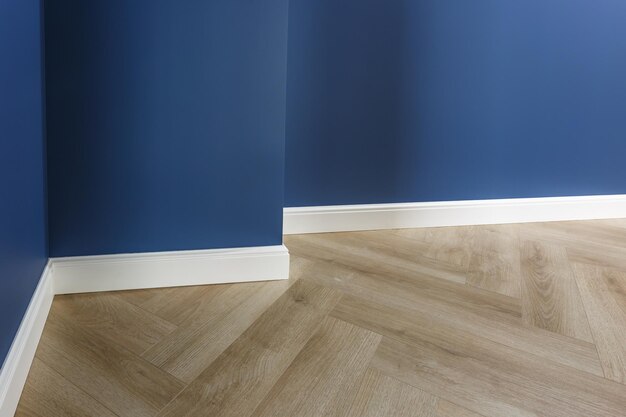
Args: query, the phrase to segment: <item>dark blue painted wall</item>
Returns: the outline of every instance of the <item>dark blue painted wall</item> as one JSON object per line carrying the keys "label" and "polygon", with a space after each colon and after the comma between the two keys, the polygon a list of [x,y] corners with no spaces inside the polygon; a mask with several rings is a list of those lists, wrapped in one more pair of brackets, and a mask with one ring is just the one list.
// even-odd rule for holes
{"label": "dark blue painted wall", "polygon": [[626,193],[626,2],[619,0],[294,0],[290,1],[286,167],[286,206],[422,201]]}
{"label": "dark blue painted wall", "polygon": [[41,29],[40,0],[1,0],[0,5],[0,365],[5,358],[35,289],[47,260],[44,187],[44,156],[42,90]]}
{"label": "dark blue painted wall", "polygon": [[49,182],[50,256],[60,256],[271,245],[281,243],[284,184],[284,142],[288,0],[47,0],[46,5],[46,70]]}

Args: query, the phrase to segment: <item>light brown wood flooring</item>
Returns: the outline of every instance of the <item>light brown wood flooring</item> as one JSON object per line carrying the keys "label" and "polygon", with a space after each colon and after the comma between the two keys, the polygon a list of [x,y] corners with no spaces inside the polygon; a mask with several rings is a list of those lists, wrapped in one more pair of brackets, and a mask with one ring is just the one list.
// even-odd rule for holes
{"label": "light brown wood flooring", "polygon": [[539,416],[560,417],[626,416],[626,220],[396,230],[287,236],[284,240],[291,253],[291,277],[288,281],[56,296],[16,415],[44,417],[71,416],[144,417],[225,416],[239,417],[358,416],[489,417]]}

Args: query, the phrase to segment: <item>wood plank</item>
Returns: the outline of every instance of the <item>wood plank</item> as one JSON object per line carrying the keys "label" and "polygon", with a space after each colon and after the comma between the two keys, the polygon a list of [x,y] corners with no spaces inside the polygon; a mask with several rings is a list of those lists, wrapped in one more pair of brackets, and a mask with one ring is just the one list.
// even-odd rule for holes
{"label": "wood plank", "polygon": [[590,322],[591,327],[605,375],[608,378],[621,383],[626,383],[626,272],[580,264],[573,266],[575,275]]}
{"label": "wood plank", "polygon": [[206,314],[205,309],[212,304],[214,299],[218,297],[230,287],[225,285],[215,285],[195,286],[171,288],[164,288],[154,292],[152,296],[140,304],[140,307],[166,320],[179,326],[191,320],[195,317],[200,317]]}
{"label": "wood plank", "polygon": [[139,307],[144,303],[149,301],[153,297],[158,295],[163,292],[167,288],[152,288],[148,289],[124,290],[119,291],[107,292],[102,292],[99,294],[105,294],[112,293],[123,299],[125,301],[135,305]]}
{"label": "wood plank", "polygon": [[[397,229],[389,231],[382,231],[410,239],[415,242],[415,249],[419,250],[424,256],[448,263],[456,265],[463,269],[467,269],[471,256],[471,250],[473,237],[476,229],[475,226],[462,226],[458,227],[413,228],[409,229]],[[408,243],[403,239],[399,244],[404,245]]]}
{"label": "wood plank", "polygon": [[467,284],[476,287],[517,298],[521,296],[521,279],[520,244],[516,227],[512,225],[501,225],[499,226],[487,226],[475,229],[472,240],[471,258],[468,267],[468,273]]}
{"label": "wood plank", "polygon": [[[539,241],[558,246],[563,246],[566,250],[570,261],[580,263],[587,263],[599,266],[613,267],[626,270],[626,242],[622,236],[625,229],[618,224],[611,227],[620,232],[612,236],[606,232],[600,234],[603,238],[593,234],[576,232],[576,225],[579,223],[594,224],[600,221],[588,222],[562,222],[529,224],[520,226],[520,235],[527,240]],[[620,220],[615,218],[614,222]],[[604,226],[609,225],[603,222]]]}
{"label": "wood plank", "polygon": [[230,417],[249,416],[263,399],[317,329],[328,313],[336,304],[341,296],[338,292],[298,280],[251,326],[176,398],[158,415],[171,417],[194,416]]}
{"label": "wood plank", "polygon": [[182,382],[122,347],[92,332],[87,332],[80,327],[65,320],[56,319],[58,312],[57,304],[53,304],[50,319],[47,323],[36,356],[48,366],[111,410],[120,415],[130,415],[139,417],[152,416],[180,392],[184,386]]}
{"label": "wood plank", "polygon": [[35,358],[32,364],[27,382],[22,393],[22,396],[15,415],[17,417],[116,417],[115,414],[50,368],[39,359]]}
{"label": "wood plank", "polygon": [[507,347],[600,376],[604,376],[594,344],[567,337],[540,329],[493,320],[455,312],[433,311],[419,303],[409,308],[402,306],[392,306],[380,304],[353,296],[345,295],[330,315],[332,316],[400,341],[409,342],[427,337],[433,340],[455,339],[463,343],[484,343],[493,342],[495,347]]}
{"label": "wood plank", "polygon": [[508,348],[500,347],[495,344],[451,338],[444,340],[415,340],[408,344],[384,336],[370,366],[383,373],[444,399],[487,417],[549,416],[554,417],[612,417],[623,416],[626,409],[626,392],[623,385]]}
{"label": "wood plank", "polygon": [[87,331],[118,344],[136,354],[140,354],[176,330],[177,326],[122,299],[113,293],[96,294],[80,294],[59,296],[54,299],[55,306],[53,319],[69,321]]}
{"label": "wood plank", "polygon": [[[437,417],[438,398],[397,380],[384,375],[374,369],[368,369],[361,380],[354,398],[346,415],[348,417],[433,417]],[[349,397],[344,400],[345,404],[351,403]]]}
{"label": "wood plank", "polygon": [[437,412],[436,417],[484,417],[484,416],[466,409],[448,401],[443,400],[439,400]]}
{"label": "wood plank", "polygon": [[337,233],[301,236],[293,235],[285,237],[285,243],[291,252],[308,259],[337,263],[367,271],[386,274],[395,273],[424,276],[459,283],[464,283],[466,279],[465,271],[457,266],[420,255],[419,251],[405,248],[401,245],[397,245],[372,239],[365,239],[360,231],[359,233]]}
{"label": "wood plank", "polygon": [[573,263],[580,263],[623,270],[626,271],[626,249],[602,245],[572,245],[566,249],[569,260]]}
{"label": "wood plank", "polygon": [[256,417],[289,417],[294,416],[305,417],[337,415],[340,408],[346,401],[345,396],[366,370],[370,360],[376,349],[381,338],[379,335],[335,319],[327,318],[316,333],[305,346],[252,415]]}
{"label": "wood plank", "polygon": [[461,312],[466,315],[472,316],[476,315],[485,318],[502,320],[503,322],[518,323],[521,318],[521,307],[520,300],[463,285],[441,285],[442,281],[434,284],[429,280],[380,275],[356,272],[351,275],[349,280],[327,282],[326,285],[342,287],[346,294],[356,294],[361,297],[388,305],[399,305],[411,308],[416,305],[427,306],[433,311],[440,311],[452,314]]}
{"label": "wood plank", "polygon": [[[466,261],[461,266],[457,262],[457,257],[435,256],[441,252],[432,252],[433,244],[424,242],[399,234],[397,230],[378,230],[374,232],[340,233],[322,236],[327,244],[343,243],[338,249],[348,251],[354,254],[361,254],[379,261],[417,273],[435,276],[452,282],[465,283]],[[432,253],[432,256],[426,255]]]}
{"label": "wood plank", "polygon": [[568,336],[591,342],[593,341],[586,315],[574,277],[564,248],[535,241],[523,241],[522,246],[522,310],[524,323]]}
{"label": "wood plank", "polygon": [[525,228],[539,234],[542,238],[553,239],[566,246],[584,244],[601,245],[626,249],[626,231],[623,227],[619,227],[600,221],[579,221],[553,222],[530,224]]}
{"label": "wood plank", "polygon": [[261,315],[274,301],[284,293],[293,281],[276,281],[232,286],[202,307],[202,314],[193,316],[181,324],[179,328],[143,354],[143,358],[187,383],[191,382],[207,367]]}
{"label": "wood plank", "polygon": [[[521,317],[521,305],[519,299],[449,281],[428,275],[422,275],[399,268],[394,268],[390,265],[378,264],[365,267],[355,260],[346,261],[342,254],[324,247],[304,245],[299,250],[308,249],[303,257],[311,257],[315,262],[314,272],[303,278],[315,283],[338,289],[348,294],[357,294],[362,297],[383,302],[382,299],[388,299],[393,303],[403,303],[411,305],[421,303],[435,309],[454,309],[468,313],[473,313],[491,318],[495,317],[510,321],[518,321]],[[335,260],[331,261],[319,260],[330,254],[332,251]],[[320,257],[319,251],[324,252]]]}

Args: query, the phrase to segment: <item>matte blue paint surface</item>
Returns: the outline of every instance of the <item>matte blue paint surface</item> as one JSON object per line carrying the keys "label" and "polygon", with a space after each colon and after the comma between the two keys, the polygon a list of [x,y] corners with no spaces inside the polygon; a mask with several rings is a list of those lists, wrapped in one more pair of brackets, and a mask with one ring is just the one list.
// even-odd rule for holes
{"label": "matte blue paint surface", "polygon": [[295,206],[626,193],[626,2],[620,0],[294,0],[290,1],[286,162],[286,206]]}
{"label": "matte blue paint surface", "polygon": [[3,363],[47,261],[44,186],[44,156],[42,100],[41,24],[39,0],[1,0],[0,5],[0,364]]}
{"label": "matte blue paint surface", "polygon": [[46,2],[46,70],[49,180],[50,256],[65,256],[272,245],[281,243],[284,184],[284,143],[288,0],[88,0],[50,0]]}

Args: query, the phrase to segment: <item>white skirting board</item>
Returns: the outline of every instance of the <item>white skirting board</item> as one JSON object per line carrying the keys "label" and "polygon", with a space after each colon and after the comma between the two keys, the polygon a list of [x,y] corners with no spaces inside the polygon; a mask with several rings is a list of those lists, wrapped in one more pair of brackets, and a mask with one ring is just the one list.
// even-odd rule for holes
{"label": "white skirting board", "polygon": [[14,414],[55,294],[60,294],[183,286],[289,279],[289,252],[283,244],[275,246],[148,253],[58,258],[51,258],[44,271],[2,368],[0,372],[0,417],[10,417]]}
{"label": "white skirting board", "polygon": [[261,247],[166,252],[58,258],[51,259],[54,274],[56,294],[123,290],[242,282],[287,279],[289,274],[289,253],[284,245]]}
{"label": "white skirting board", "polygon": [[285,208],[283,234],[296,234],[405,228],[454,226],[469,225],[516,223],[619,218],[626,217],[626,195],[607,195],[603,196],[560,197],[434,202],[385,204],[344,205]]}
{"label": "white skirting board", "polygon": [[14,415],[32,362],[54,297],[54,284],[51,272],[50,263],[48,263],[43,272],[38,285],[32,297],[26,312],[0,372],[0,417],[10,417]]}

